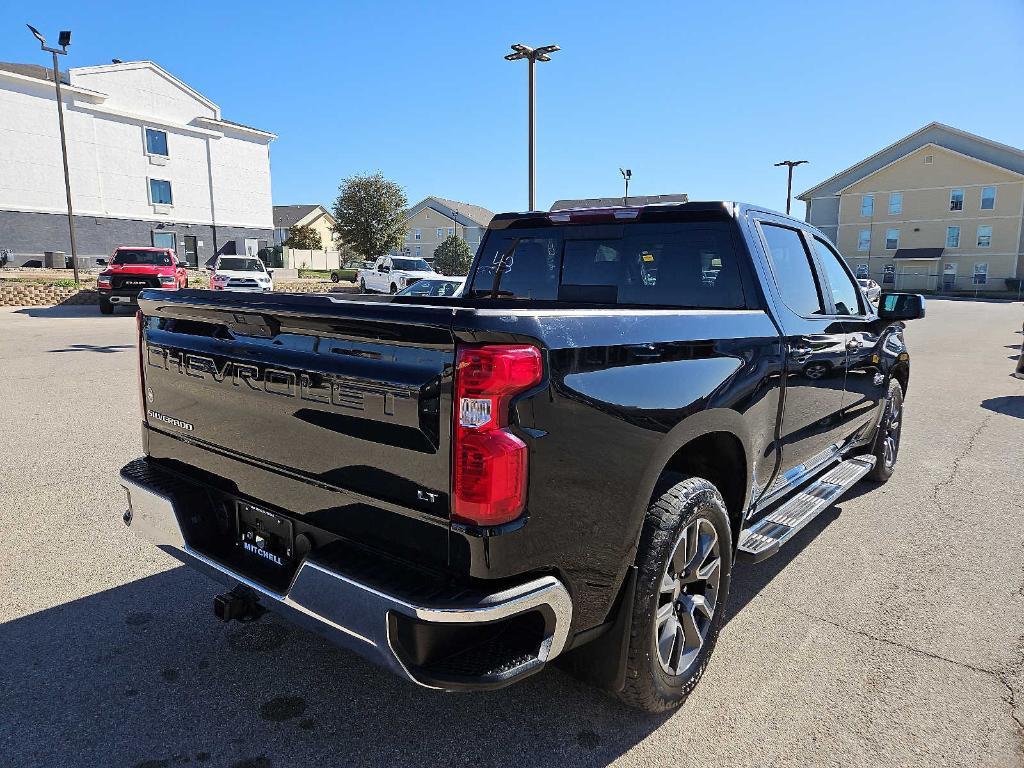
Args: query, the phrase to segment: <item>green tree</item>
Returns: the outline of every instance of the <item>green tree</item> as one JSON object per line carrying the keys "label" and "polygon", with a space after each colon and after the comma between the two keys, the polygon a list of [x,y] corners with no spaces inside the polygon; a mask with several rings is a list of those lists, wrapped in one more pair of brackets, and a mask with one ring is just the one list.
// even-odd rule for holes
{"label": "green tree", "polygon": [[303,250],[322,250],[323,246],[321,234],[311,226],[307,225],[301,225],[295,224],[289,230],[289,236],[284,244],[292,248]]}
{"label": "green tree", "polygon": [[343,179],[332,211],[336,222],[334,231],[339,239],[364,259],[373,259],[390,251],[400,249],[404,241],[407,228],[405,213],[408,201],[401,187],[396,183],[385,179],[381,172],[366,176],[355,176]]}
{"label": "green tree", "polygon": [[434,266],[437,271],[445,275],[454,276],[462,276],[467,274],[472,260],[472,254],[468,245],[464,240],[453,233],[447,237],[434,251]]}

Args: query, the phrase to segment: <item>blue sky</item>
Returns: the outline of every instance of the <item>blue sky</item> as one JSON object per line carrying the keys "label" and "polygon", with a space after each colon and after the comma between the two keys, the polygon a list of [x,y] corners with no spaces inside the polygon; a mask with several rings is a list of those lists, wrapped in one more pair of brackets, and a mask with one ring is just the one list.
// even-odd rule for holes
{"label": "blue sky", "polygon": [[431,193],[506,211],[526,208],[526,63],[502,60],[511,42],[562,45],[552,62],[538,66],[538,205],[546,209],[555,198],[621,194],[620,166],[632,168],[634,194],[686,192],[694,199],[736,199],[784,208],[785,170],[771,165],[781,159],[808,159],[811,164],[797,169],[796,193],[935,119],[1007,144],[1024,147],[1024,97],[1020,42],[1024,37],[1024,3],[1019,0],[899,2],[644,3],[566,2],[446,2],[154,3],[60,2],[0,7],[0,60],[47,63],[23,23],[31,23],[53,37],[64,27],[75,32],[67,64],[75,67],[137,58],[153,60],[222,106],[222,116],[278,133],[271,150],[275,204],[331,202],[343,176],[379,170],[402,185],[412,203]]}

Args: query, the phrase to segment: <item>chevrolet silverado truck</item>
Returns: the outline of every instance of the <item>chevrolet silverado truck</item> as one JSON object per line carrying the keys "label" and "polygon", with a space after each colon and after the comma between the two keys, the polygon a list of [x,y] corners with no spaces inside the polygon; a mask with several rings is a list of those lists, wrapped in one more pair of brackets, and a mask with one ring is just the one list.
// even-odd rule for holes
{"label": "chevrolet silverado truck", "polygon": [[213,600],[219,618],[253,620],[271,608],[419,685],[440,690],[491,689],[521,680],[553,661],[643,710],[661,711],[678,705],[697,683],[717,642],[735,565],[771,557],[863,476],[884,483],[896,469],[910,369],[903,322],[924,316],[924,300],[915,294],[883,294],[877,310],[866,298],[844,260],[822,233],[802,222],[750,205],[714,202],[497,215],[491,222],[460,297],[143,292],[137,317],[143,456],[121,470],[129,530],[231,587]]}
{"label": "chevrolet silverado truck", "polygon": [[378,258],[371,268],[357,270],[357,281],[361,292],[377,292],[395,294],[422,279],[433,279],[442,277],[424,260],[420,258],[383,256]]}
{"label": "chevrolet silverado truck", "polygon": [[187,272],[183,264],[176,259],[173,249],[153,247],[118,247],[112,255],[108,267],[97,276],[97,289],[100,300],[99,308],[102,314],[112,314],[117,304],[136,305],[139,293],[146,288],[158,288],[164,290],[176,290],[188,286]]}

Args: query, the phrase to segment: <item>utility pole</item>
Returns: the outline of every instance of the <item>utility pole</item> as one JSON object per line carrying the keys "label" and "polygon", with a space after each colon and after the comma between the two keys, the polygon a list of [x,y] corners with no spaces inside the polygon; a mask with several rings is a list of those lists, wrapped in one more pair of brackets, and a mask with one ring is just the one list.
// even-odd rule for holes
{"label": "utility pole", "polygon": [[785,160],[774,164],[776,167],[783,166],[787,166],[788,170],[787,190],[786,209],[786,214],[789,215],[791,210],[792,182],[793,176],[793,169],[797,166],[809,162],[805,160],[799,160],[795,161],[791,160]]}
{"label": "utility pole", "polygon": [[505,60],[512,61],[523,59],[528,60],[528,153],[529,197],[529,211],[536,210],[535,199],[535,63],[551,61],[550,54],[561,49],[558,45],[549,45],[533,48],[520,43],[511,45],[513,52],[504,56]]}
{"label": "utility pole", "polygon": [[76,286],[80,283],[79,278],[77,253],[70,182],[66,137],[63,108],[61,83],[58,62],[58,55],[67,55],[67,48],[71,41],[71,31],[60,31],[58,43],[61,49],[47,47],[45,37],[31,25],[27,25],[36,39],[40,42],[42,50],[52,54],[53,74],[56,90],[56,95],[64,174],[73,273]]}
{"label": "utility pole", "polygon": [[624,200],[623,204],[628,206],[628,189],[630,180],[632,174],[630,169],[625,169],[625,170],[620,167],[620,173],[624,180],[625,187],[624,196]]}

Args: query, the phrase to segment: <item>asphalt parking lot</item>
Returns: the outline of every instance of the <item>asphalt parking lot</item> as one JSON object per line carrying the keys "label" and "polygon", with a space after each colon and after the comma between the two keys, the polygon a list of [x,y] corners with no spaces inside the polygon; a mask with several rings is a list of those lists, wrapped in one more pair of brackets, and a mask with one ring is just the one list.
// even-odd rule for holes
{"label": "asphalt parking lot", "polygon": [[119,467],[140,454],[132,316],[100,317],[95,307],[0,309],[0,766],[118,766],[160,768],[187,764],[257,768],[324,765],[834,765],[1007,766],[1024,764],[1024,382],[1010,376],[1021,341],[1022,305],[931,300],[926,317],[907,331],[914,362],[898,474],[884,488],[861,484],[770,561],[736,571],[730,617],[703,682],[680,711],[662,717],[641,716],[554,668],[497,694],[445,695],[420,690],[271,616],[251,625],[217,623],[209,606],[218,586],[129,534],[120,520],[124,505],[116,480]]}

